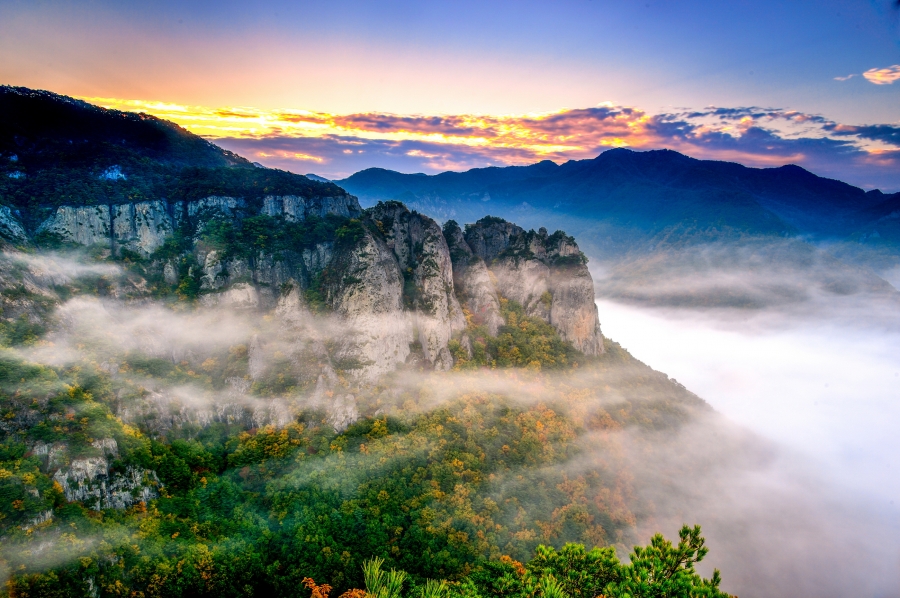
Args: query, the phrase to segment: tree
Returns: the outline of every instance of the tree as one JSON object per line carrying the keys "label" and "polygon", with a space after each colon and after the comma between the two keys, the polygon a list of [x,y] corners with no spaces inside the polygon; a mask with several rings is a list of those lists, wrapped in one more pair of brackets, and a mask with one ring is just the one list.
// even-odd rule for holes
{"label": "tree", "polygon": [[721,581],[719,570],[715,570],[711,579],[704,579],[694,570],[694,565],[702,560],[708,552],[699,524],[691,528],[685,524],[679,532],[679,544],[675,546],[660,534],[654,535],[648,547],[635,547],[629,565],[621,567],[621,581],[609,584],[606,591],[608,596],[618,598],[731,598],[728,594],[717,589]]}

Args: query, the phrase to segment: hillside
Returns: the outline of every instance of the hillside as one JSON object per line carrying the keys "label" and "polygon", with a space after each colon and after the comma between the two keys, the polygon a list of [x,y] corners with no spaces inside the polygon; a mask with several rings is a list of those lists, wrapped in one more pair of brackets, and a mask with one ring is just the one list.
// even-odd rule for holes
{"label": "hillside", "polygon": [[108,205],[161,200],[192,200],[215,195],[239,195],[252,202],[261,203],[263,195],[335,195],[340,191],[332,184],[313,181],[302,176],[271,169],[254,167],[250,162],[195,135],[172,123],[147,115],[108,110],[57,94],[3,85],[0,89],[0,203],[20,211],[26,229],[35,229],[51,207],[62,205]]}
{"label": "hillside", "polygon": [[[630,562],[619,561],[655,522],[656,508],[631,484],[638,466],[627,454],[635,442],[652,452],[657,436],[672,439],[688,425],[714,416],[705,401],[603,337],[586,258],[574,238],[561,231],[527,230],[497,217],[444,226],[398,202],[381,202],[363,211],[356,198],[333,184],[254,166],[162,120],[104,110],[48,93],[4,87],[3,158],[7,175],[0,190],[0,544],[1,596],[325,596],[349,590],[348,596],[428,597],[632,595],[648,575],[671,588],[721,598],[718,572],[706,581],[693,566],[706,554],[699,528],[684,527],[675,546],[657,535],[647,553],[634,551]],[[395,589],[379,593],[379,579],[391,579]]]}

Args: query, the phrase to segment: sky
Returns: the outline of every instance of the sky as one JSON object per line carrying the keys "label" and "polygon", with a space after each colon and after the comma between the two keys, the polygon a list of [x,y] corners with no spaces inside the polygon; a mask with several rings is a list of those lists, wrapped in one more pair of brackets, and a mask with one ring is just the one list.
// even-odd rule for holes
{"label": "sky", "polygon": [[611,147],[671,148],[696,157],[737,161],[754,167],[797,163],[819,174],[869,188],[900,191],[900,10],[894,0],[758,1],[692,1],[426,2],[210,2],[34,1],[4,0],[0,5],[0,83],[49,90],[117,108],[143,111],[164,117],[264,165],[338,178],[371,166],[430,173],[476,167],[590,158]]}

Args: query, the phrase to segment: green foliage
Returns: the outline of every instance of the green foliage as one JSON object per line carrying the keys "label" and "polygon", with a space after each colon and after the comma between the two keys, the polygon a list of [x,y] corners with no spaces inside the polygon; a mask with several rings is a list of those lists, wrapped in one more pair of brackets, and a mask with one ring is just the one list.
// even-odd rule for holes
{"label": "green foliage", "polygon": [[608,585],[620,579],[620,566],[614,549],[610,547],[604,548],[594,548],[587,551],[583,545],[568,543],[559,552],[550,546],[541,545],[536,548],[534,557],[527,565],[528,571],[539,577],[552,577],[563,593],[572,598],[592,598],[601,594]]}
{"label": "green foliage", "polygon": [[708,552],[701,534],[700,526],[689,527],[685,525],[680,529],[678,546],[674,546],[660,534],[654,535],[648,547],[635,547],[629,565],[622,567],[620,582],[611,584],[610,593],[614,596],[624,596],[638,598],[729,598],[727,594],[718,589],[721,582],[720,572],[715,569],[711,580],[703,579],[694,569],[695,563],[701,562]]}
{"label": "green foliage", "polygon": [[355,246],[365,233],[365,229],[361,221],[354,219],[349,219],[339,228],[335,232],[335,237],[336,243],[340,246],[351,247]]}
{"label": "green foliage", "polygon": [[469,328],[468,335],[472,341],[472,353],[471,358],[458,341],[451,343],[449,348],[455,360],[455,369],[468,369],[485,366],[496,367],[525,367],[539,371],[544,368],[557,369],[569,367],[586,362],[586,358],[569,343],[562,340],[553,326],[539,318],[527,316],[523,307],[516,302],[501,298],[501,314],[506,322],[506,326],[501,326],[496,337],[492,337],[484,326],[473,326]]}
{"label": "green foliage", "polygon": [[267,426],[253,434],[245,432],[239,435],[237,448],[228,457],[229,465],[239,467],[263,462],[269,459],[284,459],[289,457],[308,441],[304,436],[304,426],[300,424],[293,424],[279,430],[272,426]]}
{"label": "green foliage", "polygon": [[220,259],[240,258],[251,259],[258,257],[261,253],[274,255],[276,259],[280,259],[286,251],[300,252],[305,249],[310,249],[319,244],[329,242],[348,243],[355,240],[358,231],[361,236],[362,226],[358,221],[330,214],[323,217],[312,215],[301,221],[292,221],[280,216],[270,216],[262,214],[241,219],[230,219],[219,217],[212,218],[205,223],[201,235],[201,240],[210,248],[220,252]]}
{"label": "green foliage", "polygon": [[[314,411],[304,415],[303,423],[247,431],[216,424],[185,437],[151,438],[115,419],[108,406],[120,401],[129,376],[178,381],[188,367],[134,353],[122,361],[119,377],[113,378],[86,365],[59,371],[12,358],[0,359],[0,389],[5,421],[18,422],[23,414],[41,421],[0,442],[0,537],[15,546],[27,546],[29,534],[62,533],[70,535],[42,559],[28,559],[6,551],[2,557],[15,571],[8,594],[41,596],[82,590],[66,581],[93,578],[101,594],[231,596],[253,594],[292,595],[307,577],[331,583],[341,591],[364,584],[374,596],[508,596],[512,597],[626,595],[610,593],[610,584],[659,578],[659,574],[636,573],[616,561],[613,548],[584,548],[619,536],[634,524],[623,502],[617,470],[607,464],[581,476],[566,475],[560,465],[575,456],[581,428],[604,429],[657,416],[625,404],[595,422],[576,422],[563,411],[589,396],[570,386],[549,405],[526,406],[460,387],[457,401],[404,418],[363,419],[338,435]],[[90,442],[97,438],[115,438],[121,452],[113,471],[132,466],[154,470],[161,480],[160,498],[125,511],[94,512],[77,503],[67,503],[38,458],[28,457],[26,441],[66,442],[69,457],[97,455]],[[247,359],[246,347],[237,346],[203,363],[195,378],[235,376]],[[640,571],[658,569],[649,552],[639,552]],[[32,528],[29,522],[50,508],[54,519]],[[690,580],[682,573],[675,576],[703,589],[719,581]],[[514,369],[496,373],[509,384],[519,375]],[[705,554],[694,535],[686,540],[699,556]],[[697,559],[679,548],[687,570]],[[667,564],[674,561],[654,548],[653,558]],[[586,379],[584,389],[602,388],[602,382]],[[44,407],[31,398],[51,396]],[[580,542],[558,547],[564,538]],[[416,401],[421,390],[404,400]]]}
{"label": "green foliage", "polygon": [[383,571],[382,566],[385,560],[378,557],[365,561],[362,566],[367,596],[372,596],[372,598],[401,598],[402,594],[403,585],[407,577],[407,573],[403,571],[399,571],[392,569],[389,571]]}
{"label": "green foliage", "polygon": [[304,298],[310,310],[314,313],[321,313],[327,309],[327,304],[323,288],[324,277],[322,271],[312,277],[309,287],[304,292]]}
{"label": "green foliage", "polygon": [[445,580],[437,580],[427,579],[424,585],[420,586],[418,597],[421,598],[445,598],[449,592],[449,586]]}
{"label": "green foliage", "polygon": [[14,346],[34,344],[46,331],[46,326],[40,321],[34,322],[24,313],[17,318],[10,321],[0,321],[0,345],[8,347]]}

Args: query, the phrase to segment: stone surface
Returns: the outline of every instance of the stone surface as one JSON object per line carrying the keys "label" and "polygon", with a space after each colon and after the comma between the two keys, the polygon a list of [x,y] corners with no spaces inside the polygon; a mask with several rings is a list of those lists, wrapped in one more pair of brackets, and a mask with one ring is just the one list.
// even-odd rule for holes
{"label": "stone surface", "polygon": [[380,203],[368,211],[368,215],[383,233],[387,247],[393,251],[404,280],[404,303],[413,309],[413,323],[426,361],[436,370],[447,370],[453,365],[448,346],[452,335],[463,330],[466,325],[465,319],[454,289],[453,272],[449,248],[440,228],[435,221],[425,216],[409,210],[399,202]]}
{"label": "stone surface", "polygon": [[132,203],[112,206],[113,222],[113,230],[117,246],[123,247],[146,256],[152,253],[161,246],[174,229],[174,221],[167,203],[162,201]]}
{"label": "stone surface", "polygon": [[58,235],[65,241],[87,246],[98,245],[111,246],[111,239],[110,216],[111,212],[110,207],[105,205],[99,206],[59,206],[54,213],[38,227],[37,233],[49,233]]}
{"label": "stone surface", "polygon": [[138,502],[146,502],[159,496],[157,488],[161,485],[155,472],[131,466],[127,467],[123,472],[111,473],[106,457],[83,457],[72,459],[68,467],[57,469],[52,478],[62,486],[67,501],[79,501],[92,510],[99,511],[105,509],[125,509]]}
{"label": "stone surface", "polygon": [[482,258],[474,254],[466,241],[460,228],[457,223],[450,221],[444,226],[444,234],[448,244],[452,261],[455,289],[462,303],[468,311],[474,324],[486,326],[491,335],[496,336],[499,328],[505,322],[500,314],[499,299],[496,284]]}
{"label": "stone surface", "polygon": [[[548,236],[547,230],[527,231],[497,218],[485,218],[461,231],[458,226],[447,225],[444,232],[453,248],[454,266],[459,266],[460,287],[469,302],[476,306],[482,319],[491,318],[492,304],[483,275],[478,269],[478,257],[488,269],[492,285],[498,294],[521,304],[528,315],[540,318],[553,325],[562,338],[587,355],[599,355],[605,351],[597,312],[593,283],[584,257],[574,240],[560,231]],[[480,299],[468,299],[471,294]]]}
{"label": "stone surface", "polygon": [[324,217],[329,214],[353,218],[359,217],[362,213],[357,198],[348,194],[335,196],[308,198],[294,195],[282,196],[265,196],[263,203],[263,213],[272,216],[283,215],[287,220],[296,221],[301,221],[312,215],[319,217]]}
{"label": "stone surface", "polygon": [[345,320],[347,332],[342,339],[341,359],[348,363],[354,362],[350,368],[360,380],[371,381],[392,370],[408,356],[413,336],[408,317],[403,308],[403,277],[394,254],[381,239],[377,238],[366,229],[361,239],[352,245],[337,247],[323,285],[326,299],[331,308]]}
{"label": "stone surface", "polygon": [[17,244],[28,242],[28,236],[21,222],[17,213],[12,210],[7,206],[0,206],[0,236],[7,240]]}

